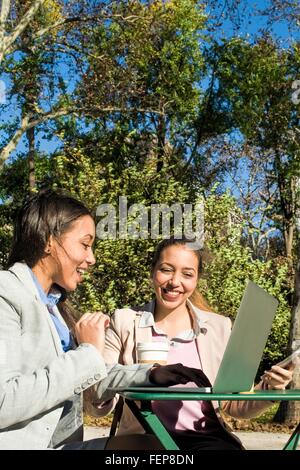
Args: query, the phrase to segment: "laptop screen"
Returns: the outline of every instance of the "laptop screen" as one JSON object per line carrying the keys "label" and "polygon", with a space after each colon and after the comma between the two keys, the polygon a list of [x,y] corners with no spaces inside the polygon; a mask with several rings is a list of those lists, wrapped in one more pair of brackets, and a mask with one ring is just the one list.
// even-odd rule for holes
{"label": "laptop screen", "polygon": [[262,356],[263,352],[272,324],[276,311],[278,305],[278,301],[264,290],[251,281],[248,281],[232,330],[213,388],[213,393],[220,393],[249,391],[253,384]]}

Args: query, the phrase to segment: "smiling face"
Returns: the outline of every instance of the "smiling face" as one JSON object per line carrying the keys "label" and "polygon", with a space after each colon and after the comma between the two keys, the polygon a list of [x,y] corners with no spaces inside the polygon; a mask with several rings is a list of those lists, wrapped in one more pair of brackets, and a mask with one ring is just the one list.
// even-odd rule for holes
{"label": "smiling face", "polygon": [[156,296],[157,306],[165,311],[176,309],[185,304],[186,300],[191,296],[196,287],[198,278],[198,259],[196,254],[191,250],[180,244],[166,247],[162,252],[158,261],[155,266],[153,271],[152,280]]}
{"label": "smiling face", "polygon": [[93,219],[88,215],[83,215],[73,222],[69,230],[62,235],[59,240],[50,237],[48,248],[50,255],[48,258],[48,268],[51,275],[51,282],[57,284],[66,290],[71,291],[75,290],[78,284],[83,281],[83,275],[95,262],[92,247],[95,237],[95,225]]}

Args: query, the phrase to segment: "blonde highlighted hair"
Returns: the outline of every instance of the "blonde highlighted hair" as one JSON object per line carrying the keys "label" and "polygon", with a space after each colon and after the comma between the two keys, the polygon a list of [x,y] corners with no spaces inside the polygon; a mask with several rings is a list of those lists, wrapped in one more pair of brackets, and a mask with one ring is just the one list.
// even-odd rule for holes
{"label": "blonde highlighted hair", "polygon": [[200,309],[208,312],[212,312],[212,309],[207,302],[203,296],[198,290],[199,289],[195,289],[195,290],[189,299],[192,303],[192,304]]}

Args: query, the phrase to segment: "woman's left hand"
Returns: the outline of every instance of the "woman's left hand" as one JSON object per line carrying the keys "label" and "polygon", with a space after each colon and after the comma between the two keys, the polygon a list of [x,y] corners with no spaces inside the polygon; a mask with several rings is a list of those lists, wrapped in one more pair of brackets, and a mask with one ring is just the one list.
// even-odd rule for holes
{"label": "woman's left hand", "polygon": [[265,385],[267,389],[271,389],[282,390],[286,388],[288,384],[292,381],[294,367],[288,368],[290,369],[283,368],[277,365],[273,365],[269,371],[265,371],[261,378],[263,381],[263,385]]}

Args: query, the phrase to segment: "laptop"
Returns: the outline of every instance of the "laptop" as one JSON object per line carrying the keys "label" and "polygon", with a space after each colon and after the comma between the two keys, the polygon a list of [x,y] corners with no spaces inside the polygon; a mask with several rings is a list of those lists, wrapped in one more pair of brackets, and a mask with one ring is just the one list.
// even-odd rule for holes
{"label": "laptop", "polygon": [[[219,370],[212,388],[208,387],[189,388],[173,386],[168,388],[162,387],[154,388],[156,392],[162,391],[174,392],[209,393],[232,393],[249,391],[252,387],[261,359],[278,305],[278,301],[264,290],[251,281],[248,281],[237,315],[234,322],[231,334],[220,365]],[[131,387],[122,390],[139,391],[151,391],[151,387]]]}
{"label": "laptop", "polygon": [[237,315],[235,319],[230,337],[222,359],[218,373],[212,390],[214,393],[241,392],[250,390],[253,384],[263,353],[278,305],[278,301],[264,290],[251,281],[248,281]]}

